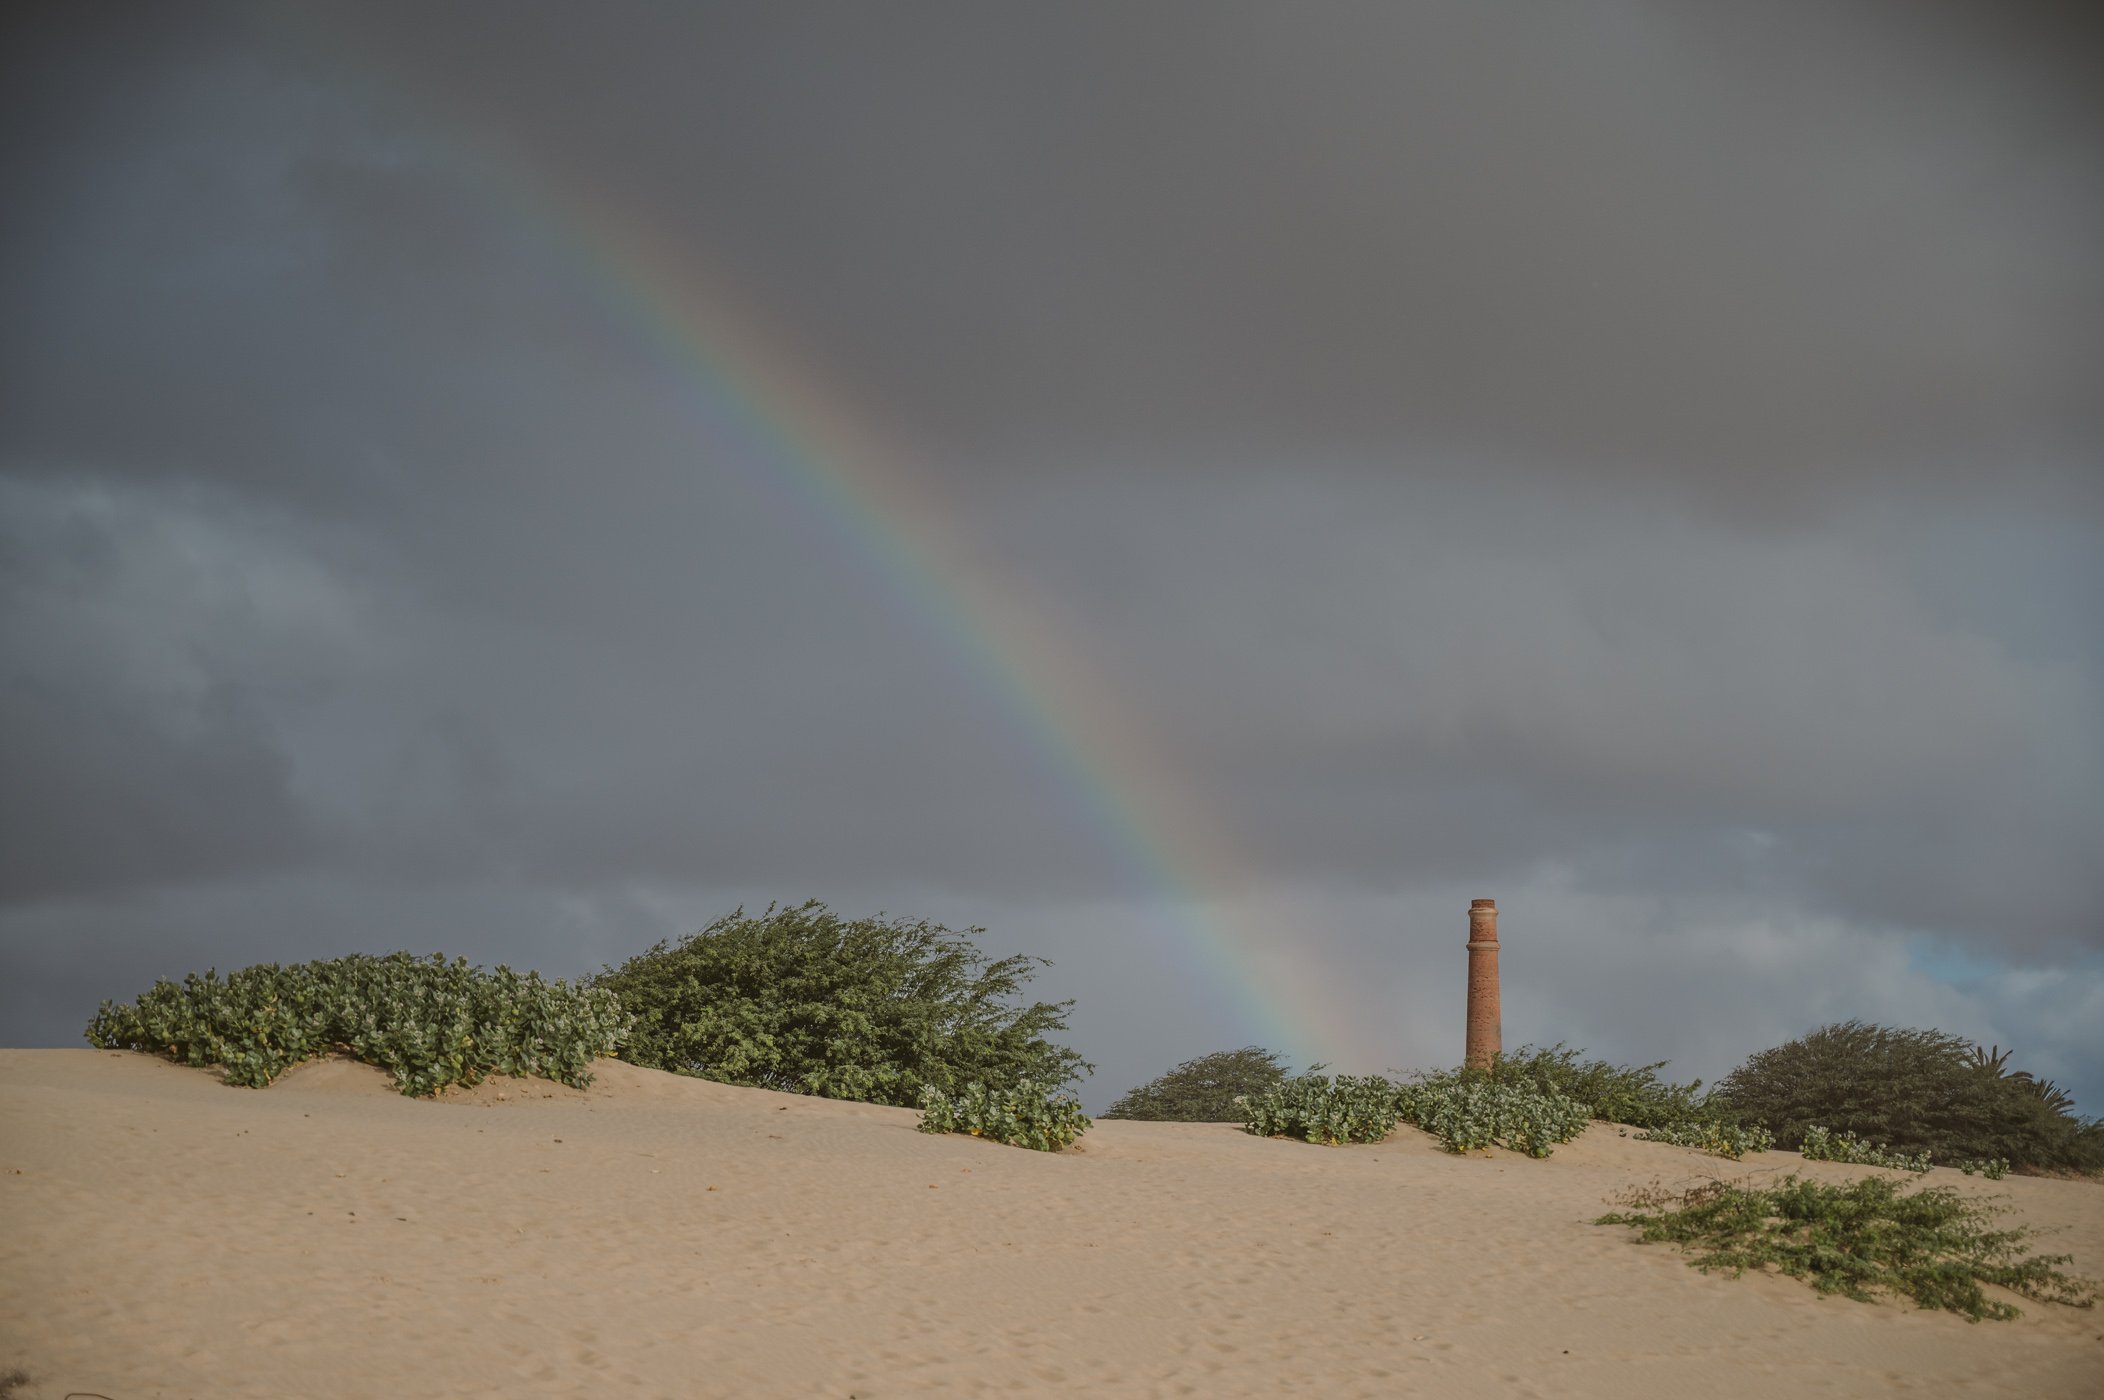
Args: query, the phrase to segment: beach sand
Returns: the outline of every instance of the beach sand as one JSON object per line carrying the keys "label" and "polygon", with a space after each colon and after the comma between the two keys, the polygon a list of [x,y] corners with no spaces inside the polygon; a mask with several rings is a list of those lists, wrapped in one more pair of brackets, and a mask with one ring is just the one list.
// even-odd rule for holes
{"label": "beach sand", "polygon": [[[1595,1126],[1544,1162],[1502,1153],[1457,1158],[1407,1127],[1382,1145],[1330,1148],[1252,1138],[1231,1125],[1097,1123],[1074,1151],[1051,1155],[915,1131],[915,1112],[737,1089],[602,1061],[584,1093],[537,1081],[498,1081],[432,1102],[399,1097],[378,1070],[344,1061],[311,1062],[260,1092],[140,1054],[79,1050],[0,1051],[0,1369],[30,1373],[17,1397],[435,1397],[439,1396],[892,1397],[996,1395],[1433,1397],[2104,1396],[2104,1313],[2020,1301],[2025,1316],[2003,1324],[1827,1296],[1781,1276],[1702,1276],[1673,1250],[1591,1222],[1625,1187],[1799,1169],[1839,1180],[1865,1172],[1773,1153],[1738,1165]],[[1991,1184],[1939,1169],[1930,1180],[2009,1199],[2016,1219],[2059,1230],[2042,1246],[2104,1276],[2104,1186],[2018,1177]]]}

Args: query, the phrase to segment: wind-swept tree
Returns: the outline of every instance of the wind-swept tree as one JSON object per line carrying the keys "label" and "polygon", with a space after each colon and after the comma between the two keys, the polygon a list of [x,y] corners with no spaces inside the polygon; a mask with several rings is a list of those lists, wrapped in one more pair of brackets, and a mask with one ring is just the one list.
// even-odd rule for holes
{"label": "wind-swept tree", "polygon": [[989,961],[971,940],[985,929],[951,930],[922,919],[842,919],[816,900],[751,917],[742,908],[675,944],[662,943],[591,980],[614,993],[636,1022],[620,1053],[630,1063],[731,1083],[844,1099],[914,1107],[926,1085],[954,1095],[973,1082],[1005,1090],[1026,1079],[1051,1089],[1093,1069],[1078,1053],[1045,1038],[1064,1029],[1072,1002],[1022,1004],[1019,993],[1046,961],[1021,955]]}
{"label": "wind-swept tree", "polygon": [[1940,1031],[1883,1027],[1854,1020],[1820,1028],[1792,1042],[1757,1053],[1719,1082],[1716,1100],[1741,1120],[1768,1128],[1786,1148],[1801,1145],[1806,1129],[1816,1125],[1905,1152],[1927,1151],[1939,1163],[2000,1157],[2020,1166],[2052,1166],[2094,1169],[2104,1165],[2104,1137],[2095,1121],[2075,1118],[2070,1097],[2049,1082],[2006,1069],[2007,1052],[1985,1052],[1965,1038]]}
{"label": "wind-swept tree", "polygon": [[1287,1074],[1275,1053],[1252,1045],[1237,1050],[1217,1052],[1182,1063],[1151,1082],[1130,1090],[1099,1117],[1110,1119],[1213,1122],[1240,1121],[1242,1114],[1233,1101],[1237,1095],[1261,1095],[1282,1084]]}

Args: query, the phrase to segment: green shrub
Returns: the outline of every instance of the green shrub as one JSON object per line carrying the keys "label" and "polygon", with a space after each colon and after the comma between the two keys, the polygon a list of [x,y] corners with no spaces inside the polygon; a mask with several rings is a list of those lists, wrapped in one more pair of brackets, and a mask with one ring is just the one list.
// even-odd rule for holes
{"label": "green shrub", "polygon": [[990,1088],[974,1081],[953,1096],[931,1085],[922,1088],[920,1131],[932,1133],[961,1133],[1040,1151],[1056,1151],[1073,1143],[1091,1124],[1072,1097],[1048,1093],[1043,1086],[1025,1079],[1005,1088]]}
{"label": "green shrub", "polygon": [[1103,1113],[1101,1118],[1156,1121],[1223,1122],[1240,1118],[1237,1098],[1264,1096],[1284,1083],[1287,1073],[1273,1052],[1253,1046],[1187,1060],[1151,1082],[1130,1090]]}
{"label": "green shrub", "polygon": [[1697,1149],[1718,1156],[1736,1160],[1749,1151],[1766,1151],[1774,1148],[1774,1137],[1765,1128],[1736,1126],[1711,1119],[1689,1119],[1673,1124],[1648,1129],[1636,1135],[1642,1140],[1663,1142]]}
{"label": "green shrub", "polygon": [[[1631,1067],[1583,1057],[1583,1052],[1560,1043],[1547,1049],[1527,1045],[1516,1052],[1496,1056],[1488,1068],[1459,1068],[1424,1077],[1416,1092],[1437,1088],[1442,1095],[1457,1086],[1486,1086],[1532,1092],[1550,1100],[1548,1109],[1537,1104],[1526,1111],[1562,1132],[1567,1122],[1557,1122],[1556,1099],[1567,1100],[1583,1106],[1590,1118],[1642,1128],[1639,1138],[1688,1146],[1735,1159],[1747,1151],[1768,1150],[1775,1139],[1760,1128],[1735,1125],[1724,1108],[1702,1092],[1700,1079],[1678,1084],[1658,1077],[1666,1061]],[[1457,1124],[1457,1142],[1481,1138],[1484,1121],[1517,1111],[1513,1106],[1494,1110],[1489,1099],[1473,1098],[1465,1101],[1441,1099],[1437,1121]],[[1541,1142],[1543,1157],[1550,1143],[1569,1140],[1573,1132]]]}
{"label": "green shrub", "polygon": [[1820,1126],[1812,1125],[1805,1130],[1800,1152],[1805,1159],[1899,1169],[1919,1173],[1926,1173],[1931,1167],[1931,1154],[1926,1151],[1915,1154],[1893,1152],[1885,1147],[1860,1140],[1852,1133],[1844,1132],[1837,1135]]}
{"label": "green shrub", "polygon": [[589,1061],[617,1049],[629,1023],[613,994],[499,966],[492,974],[437,954],[422,960],[402,951],[384,956],[357,955],[290,966],[260,964],[219,977],[215,969],[174,982],[159,980],[130,1006],[104,1001],[85,1033],[97,1048],[150,1050],[196,1067],[221,1066],[228,1084],[261,1088],[293,1065],[336,1049],[391,1072],[403,1094],[426,1097],[451,1084],[472,1085],[490,1073],[547,1077],[580,1088],[590,1083]]}
{"label": "green shrub", "polygon": [[1883,1143],[1900,1154],[1929,1153],[1942,1160],[2005,1158],[2017,1167],[2064,1167],[2090,1171],[2104,1166],[2104,1132],[2095,1121],[2075,1118],[2069,1097],[2048,1082],[2005,1069],[2006,1053],[1986,1054],[1966,1039],[1935,1030],[1893,1029],[1852,1021],[1820,1028],[1799,1039],[1752,1056],[1720,1082],[1715,1099],[1738,1120],[1768,1127],[1785,1147],[1796,1148],[1813,1125]]}
{"label": "green shrub", "polygon": [[1402,1088],[1396,1094],[1397,1115],[1438,1137],[1449,1152],[1460,1153],[1499,1145],[1540,1159],[1549,1156],[1554,1146],[1577,1137],[1592,1119],[1586,1105],[1553,1089],[1542,1089],[1531,1083],[1506,1083],[1441,1078]]}
{"label": "green shrub", "polygon": [[2018,1309],[1984,1294],[1983,1285],[1995,1285],[2037,1300],[2089,1307],[2095,1286],[2058,1270],[2070,1256],[2030,1256],[2025,1246],[2029,1230],[1989,1228],[1994,1212],[1946,1187],[1907,1191],[1890,1177],[1870,1177],[1852,1183],[1826,1184],[1792,1175],[1764,1186],[1713,1182],[1675,1196],[1654,1188],[1628,1193],[1623,1202],[1633,1208],[1600,1217],[1596,1223],[1634,1226],[1642,1242],[1672,1242],[1694,1256],[1690,1262],[1700,1270],[1727,1269],[1734,1276],[1771,1265],[1788,1275],[1809,1281],[1820,1291],[1868,1301],[1882,1294],[1909,1296],[1922,1308],[1945,1308],[1974,1320],[2014,1318]]}
{"label": "green shrub", "polygon": [[1380,1077],[1326,1076],[1312,1072],[1288,1079],[1266,1092],[1237,1096],[1236,1104],[1243,1114],[1246,1131],[1259,1136],[1292,1138],[1324,1145],[1379,1142],[1391,1132],[1398,1119],[1397,1086]]}
{"label": "green shrub", "polygon": [[1460,1069],[1443,1076],[1534,1089],[1567,1097],[1587,1106],[1592,1118],[1644,1128],[1662,1127],[1696,1118],[1715,1117],[1700,1094],[1701,1080],[1678,1085],[1659,1079],[1657,1073],[1668,1061],[1642,1066],[1617,1066],[1601,1060],[1581,1060],[1582,1052],[1559,1044],[1546,1049],[1526,1045],[1515,1053],[1497,1055],[1488,1069]]}
{"label": "green shrub", "polygon": [[2005,1158],[1965,1160],[1955,1164],[1960,1171],[1968,1176],[1979,1174],[1990,1180],[2000,1180],[2006,1177],[2011,1165]]}
{"label": "green shrub", "polygon": [[985,930],[952,931],[924,920],[842,919],[813,900],[795,908],[771,907],[757,919],[739,910],[673,945],[662,943],[593,979],[594,985],[615,992],[637,1022],[620,1055],[633,1063],[724,1082],[836,1098],[914,1107],[927,1086],[954,1094],[973,1081],[1000,1089],[1023,1081],[1061,1085],[1092,1068],[1076,1052],[1050,1043],[1046,1033],[1064,1031],[1071,1003],[1018,1005],[1013,1000],[1044,961],[1017,955],[989,963],[971,940]]}
{"label": "green shrub", "polygon": [[1500,1145],[1539,1158],[1548,1156],[1555,1145],[1579,1135],[1591,1119],[1584,1105],[1552,1090],[1543,1091],[1530,1084],[1501,1084],[1437,1074],[1403,1086],[1377,1076],[1329,1078],[1312,1072],[1288,1080],[1269,1092],[1239,1099],[1247,1132],[1261,1136],[1294,1138],[1324,1145],[1380,1142],[1401,1122],[1411,1123],[1438,1137],[1454,1153]]}

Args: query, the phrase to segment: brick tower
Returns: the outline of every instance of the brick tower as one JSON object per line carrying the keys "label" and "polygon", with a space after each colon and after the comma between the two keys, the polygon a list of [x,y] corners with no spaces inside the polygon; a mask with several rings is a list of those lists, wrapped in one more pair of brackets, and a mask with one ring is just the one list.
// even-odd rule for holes
{"label": "brick tower", "polygon": [[1465,1065],[1487,1069],[1501,1049],[1501,1018],[1498,953],[1497,912],[1494,899],[1473,899],[1469,914],[1469,923]]}

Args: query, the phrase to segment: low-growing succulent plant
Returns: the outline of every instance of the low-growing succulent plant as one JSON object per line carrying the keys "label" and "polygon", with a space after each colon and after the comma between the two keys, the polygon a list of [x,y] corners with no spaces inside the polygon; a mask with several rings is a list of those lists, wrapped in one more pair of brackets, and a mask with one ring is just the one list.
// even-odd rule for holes
{"label": "low-growing succulent plant", "polygon": [[1678,1084],[1658,1077],[1667,1061],[1633,1066],[1586,1058],[1583,1051],[1559,1043],[1550,1047],[1523,1046],[1517,1051],[1497,1054],[1488,1067],[1459,1069],[1439,1074],[1435,1079],[1487,1080],[1496,1083],[1556,1092],[1586,1105],[1594,1118],[1646,1129],[1714,1115],[1705,1113],[1700,1079]]}
{"label": "low-growing succulent plant", "polygon": [[1040,1151],[1058,1151],[1077,1140],[1091,1124],[1076,1100],[1064,1093],[1048,1092],[1044,1085],[1024,1079],[1009,1087],[999,1088],[972,1082],[954,1095],[929,1085],[921,1091],[920,1131],[932,1133],[961,1133]]}
{"label": "low-growing succulent plant", "polygon": [[1718,1156],[1736,1160],[1749,1151],[1768,1151],[1776,1145],[1773,1134],[1758,1126],[1739,1126],[1711,1119],[1690,1119],[1638,1132],[1639,1140],[1657,1141],[1700,1150]]}
{"label": "low-growing succulent plant", "polygon": [[1438,1137],[1448,1150],[1458,1153],[1497,1145],[1540,1158],[1582,1132],[1591,1118],[1587,1106],[1552,1089],[1444,1074],[1401,1086],[1378,1076],[1329,1078],[1313,1073],[1295,1077],[1267,1094],[1240,1097],[1246,1130],[1258,1136],[1288,1137],[1326,1145],[1380,1142],[1401,1122],[1411,1123]]}
{"label": "low-growing succulent plant", "polygon": [[1238,1095],[1234,1101],[1243,1113],[1246,1130],[1257,1136],[1293,1138],[1323,1145],[1379,1142],[1391,1132],[1400,1116],[1396,1104],[1397,1086],[1381,1077],[1327,1076],[1313,1072],[1293,1077],[1265,1093]]}
{"label": "low-growing succulent plant", "polygon": [[589,1061],[613,1053],[630,1022],[613,993],[498,967],[491,973],[435,954],[425,960],[400,952],[383,956],[357,955],[296,965],[260,964],[219,977],[215,969],[174,982],[163,979],[128,1005],[105,1001],[86,1029],[86,1038],[99,1048],[148,1050],[196,1067],[220,1066],[228,1084],[260,1088],[305,1059],[338,1050],[389,1071],[404,1095],[429,1096],[452,1084],[472,1085],[491,1073],[543,1077],[581,1088],[590,1083]]}
{"label": "low-growing succulent plant", "polygon": [[1438,1137],[1449,1152],[1461,1153],[1497,1145],[1540,1159],[1551,1155],[1554,1146],[1577,1137],[1591,1121],[1590,1107],[1557,1091],[1527,1085],[1443,1078],[1405,1087],[1398,1094],[1398,1115]]}
{"label": "low-growing succulent plant", "polygon": [[1927,1150],[1914,1154],[1894,1152],[1882,1146],[1863,1141],[1850,1132],[1833,1134],[1820,1125],[1806,1127],[1800,1152],[1805,1159],[1899,1169],[1919,1174],[1927,1172],[1931,1167],[1930,1154]]}

